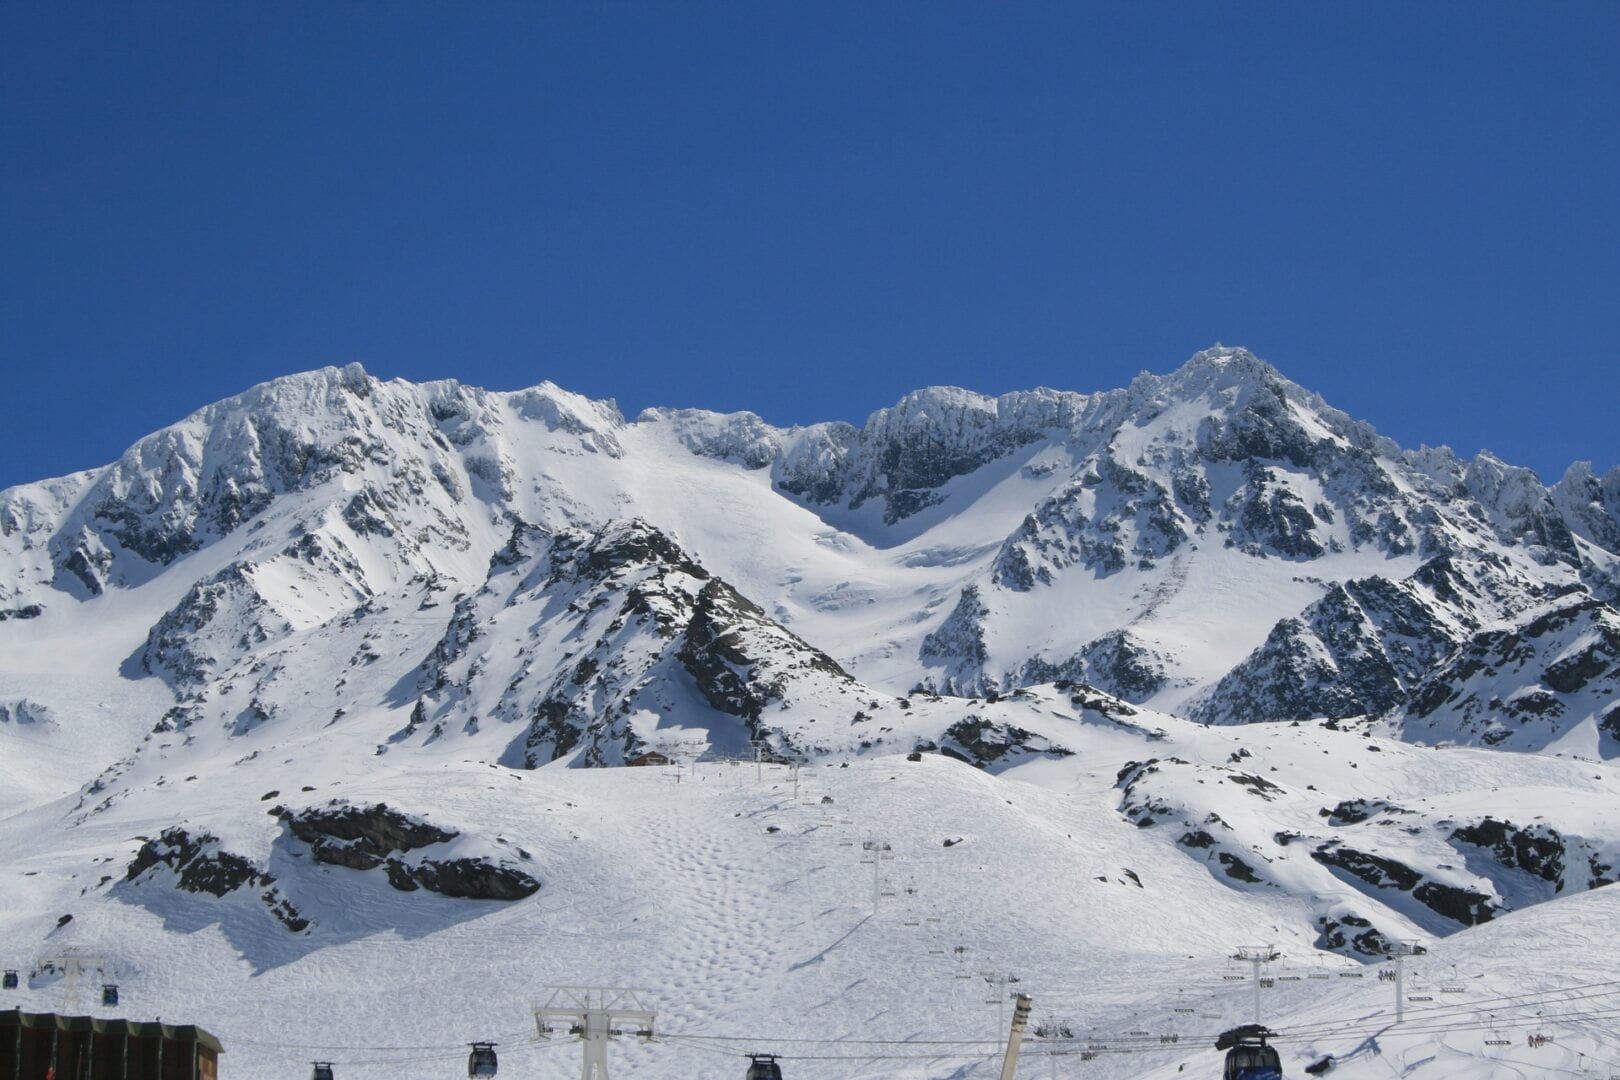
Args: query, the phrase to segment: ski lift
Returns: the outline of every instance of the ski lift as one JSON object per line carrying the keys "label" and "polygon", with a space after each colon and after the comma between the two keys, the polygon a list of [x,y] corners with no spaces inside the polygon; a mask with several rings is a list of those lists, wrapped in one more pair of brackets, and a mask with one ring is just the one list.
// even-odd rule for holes
{"label": "ski lift", "polygon": [[1216,1040],[1215,1049],[1227,1051],[1222,1080],[1282,1080],[1280,1056],[1275,1048],[1269,1047],[1267,1040],[1275,1034],[1259,1024],[1246,1024],[1223,1032]]}
{"label": "ski lift", "polygon": [[321,1062],[317,1061],[312,1063],[313,1067],[311,1076],[311,1080],[334,1080],[333,1068],[331,1062]]}
{"label": "ski lift", "polygon": [[104,984],[102,987],[102,1005],[108,1007],[117,1006],[119,1003],[119,994],[118,987],[113,984]]}
{"label": "ski lift", "polygon": [[1512,1044],[1512,1040],[1504,1036],[1500,1031],[1492,1030],[1483,1041],[1484,1045],[1489,1046],[1508,1046]]}
{"label": "ski lift", "polygon": [[468,1078],[495,1077],[499,1068],[495,1048],[496,1043],[471,1043],[472,1049],[468,1061]]}
{"label": "ski lift", "polygon": [[3,989],[12,990],[19,988],[19,974],[17,970],[7,969],[3,975]]}
{"label": "ski lift", "polygon": [[777,1061],[776,1055],[768,1054],[750,1054],[750,1064],[744,1080],[783,1080],[783,1073]]}

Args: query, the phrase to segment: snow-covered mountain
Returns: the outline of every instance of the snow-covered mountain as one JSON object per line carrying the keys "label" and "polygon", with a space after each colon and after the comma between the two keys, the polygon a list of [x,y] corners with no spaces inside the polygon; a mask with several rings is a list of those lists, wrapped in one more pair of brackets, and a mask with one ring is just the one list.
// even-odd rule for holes
{"label": "snow-covered mountain", "polygon": [[[909,839],[927,895],[900,924],[1000,963],[1061,975],[1024,934],[1157,972],[1258,934],[1348,973],[1396,939],[1465,940],[1555,898],[1559,907],[1620,876],[1619,781],[1607,764],[1620,750],[1620,473],[1577,463],[1553,487],[1491,456],[1399,447],[1242,350],[1219,348],[1110,392],[919,390],[865,422],[779,429],[752,415],[652,409],[635,419],[549,384],[511,393],[373,379],[356,365],[276,379],[145,438],[109,467],[0,491],[0,807],[8,872],[1,927],[22,965],[69,946],[115,951],[165,1006],[253,1039],[247,1017],[218,1002],[252,993],[337,1003],[333,963],[408,987],[424,949],[451,966],[496,954],[505,933],[563,934],[565,983],[642,980],[713,1000],[683,1015],[694,1028],[800,1016],[789,1002],[836,998],[833,938],[865,931],[814,915],[844,903],[806,867],[844,858],[818,840],[877,826]],[[763,758],[753,789],[713,765],[701,798],[665,770],[602,772],[652,750],[677,759]],[[696,952],[733,932],[745,963],[786,981],[694,977]],[[967,1003],[927,996],[901,1012],[916,1040]],[[874,939],[874,991],[923,960]],[[790,762],[819,799],[812,807],[784,796]],[[613,980],[582,967],[608,936]],[[646,1057],[635,1075],[707,1075]],[[860,1075],[978,1076],[924,1065]],[[1173,925],[1189,903],[1213,914],[1202,930]],[[865,1004],[828,1012],[855,1039]],[[171,965],[216,969],[193,991]],[[1124,1055],[1113,1075],[1148,1075],[1146,1059]],[[1593,897],[1581,910],[1620,922],[1614,902]],[[1286,998],[1309,1026],[1320,1000]]]}

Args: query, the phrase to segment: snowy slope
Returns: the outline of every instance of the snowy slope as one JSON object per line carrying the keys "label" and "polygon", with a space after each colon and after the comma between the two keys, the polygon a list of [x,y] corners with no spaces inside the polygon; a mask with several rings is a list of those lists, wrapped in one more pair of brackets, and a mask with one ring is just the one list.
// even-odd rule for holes
{"label": "snowy slope", "polygon": [[[1013,972],[1036,998],[1035,1066],[1118,1077],[1208,1070],[1207,1038],[1254,1007],[1226,959],[1237,945],[1271,942],[1288,956],[1263,996],[1296,1069],[1326,1053],[1349,1057],[1335,1076],[1460,1075],[1577,1067],[1611,1018],[1575,1019],[1577,986],[1606,980],[1617,921],[1620,706],[1620,475],[1576,465],[1553,487],[1492,457],[1400,448],[1241,350],[1210,349],[1175,372],[1102,393],[918,391],[866,422],[780,430],[751,415],[653,409],[635,420],[549,384],[513,393],[372,379],[355,365],[267,382],[141,441],[112,466],[0,493],[0,961],[36,975],[0,1006],[64,1007],[71,989],[47,961],[74,950],[126,989],[129,1012],[198,1021],[225,1038],[228,1076],[283,1077],[316,1056],[344,1063],[341,1076],[450,1076],[459,1042],[496,1036],[523,1066],[566,1076],[575,1050],[526,1043],[527,1004],[549,984],[637,985],[657,1001],[666,1041],[614,1048],[630,1076],[740,1075],[744,1049],[786,1054],[794,1077],[994,1076],[986,971]],[[1438,1022],[1387,1030],[1380,952],[1400,939],[1427,942],[1425,979],[1466,972],[1466,992],[1429,993]],[[1525,1048],[1526,987],[1559,1023],[1556,1047]],[[613,769],[652,749],[686,768]],[[1505,949],[1515,926],[1537,944],[1528,959]],[[1487,1012],[1518,1044],[1487,1044]]]}
{"label": "snowy slope", "polygon": [[[228,1076],[288,1076],[313,1056],[338,1061],[344,1077],[450,1076],[458,1043],[498,1037],[509,1061],[538,1075],[567,1076],[578,1050],[529,1044],[527,1009],[547,985],[627,985],[648,991],[666,1039],[614,1048],[626,1076],[741,1076],[744,1049],[783,1053],[794,1077],[988,1077],[996,1024],[981,973],[1014,973],[1036,1002],[1036,1023],[1075,1034],[1047,1050],[1110,1044],[1084,1075],[1126,1076],[1217,1060],[1202,1038],[1248,1017],[1253,995],[1227,958],[1238,945],[1270,942],[1284,953],[1263,1004],[1298,1069],[1306,1054],[1350,1054],[1371,1034],[1382,1046],[1342,1074],[1374,1077],[1433,1053],[1440,1061],[1417,1076],[1493,1075],[1481,1044],[1493,1013],[1527,1062],[1600,1051],[1605,1021],[1547,1019],[1558,1052],[1532,1055],[1521,1044],[1537,1012],[1497,998],[1545,990],[1548,1016],[1591,1012],[1566,1005],[1579,985],[1606,983],[1609,1008],[1620,1002],[1611,969],[1620,890],[1583,891],[1590,862],[1620,864],[1620,778],[1601,765],[1488,751],[1432,751],[1314,725],[1207,730],[1165,717],[1062,710],[1050,690],[1021,707],[1069,756],[1034,755],[996,775],[939,754],[881,757],[800,769],[777,765],[699,764],[694,768],[505,770],[451,751],[375,758],[363,745],[308,743],[242,762],[191,763],[101,812],[84,814],[71,794],[8,818],[3,841],[6,963],[27,970],[68,951],[100,959],[131,1013],[195,1019],[223,1037]],[[406,860],[503,859],[541,884],[517,901],[463,899],[391,886],[388,871],[318,856],[289,823],[334,805],[378,804],[458,837],[411,850]],[[1390,935],[1430,942],[1409,993],[1431,995],[1457,1023],[1384,1033],[1392,992],[1353,949],[1321,950],[1324,915],[1343,925],[1359,914]],[[1400,859],[1428,879],[1487,892],[1504,912],[1468,930],[1411,899],[1315,861],[1307,853],[1330,841]],[[1545,903],[1560,885],[1453,833],[1502,814],[1561,837],[1566,897]],[[210,839],[215,872],[239,858],[253,877],[220,895],[181,887],[181,871],[139,858],[149,841],[176,827]],[[43,975],[4,1002],[37,1009],[65,1005],[67,985]],[[1150,787],[1117,779],[1148,754],[1162,764]],[[1232,876],[1214,853],[1238,852],[1260,880]],[[875,913],[867,841],[884,844]],[[294,933],[276,912],[283,902],[310,924]],[[1184,842],[1195,826],[1217,835],[1209,848]],[[1132,812],[1146,801],[1162,816],[1150,826]],[[1464,995],[1441,995],[1439,982],[1465,982]],[[1402,791],[1400,810],[1371,804]]]}

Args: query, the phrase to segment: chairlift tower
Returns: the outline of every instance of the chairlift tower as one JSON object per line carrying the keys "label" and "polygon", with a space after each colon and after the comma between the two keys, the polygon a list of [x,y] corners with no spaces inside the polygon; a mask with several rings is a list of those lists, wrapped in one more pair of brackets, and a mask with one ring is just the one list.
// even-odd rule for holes
{"label": "chairlift tower", "polygon": [[1262,1023],[1261,986],[1260,965],[1276,961],[1282,955],[1271,944],[1261,946],[1240,946],[1231,959],[1248,962],[1252,968],[1254,995],[1254,1022],[1257,1026]]}
{"label": "chairlift tower", "polygon": [[1029,994],[1015,993],[1016,1004],[999,1080],[1014,1080],[1017,1061],[1031,1009],[1032,1000]]}
{"label": "chairlift tower", "polygon": [[1009,973],[1000,973],[992,971],[983,971],[981,976],[987,984],[995,988],[996,996],[986,1002],[998,1004],[996,1031],[997,1054],[1003,1054],[1005,1047],[1006,1024],[1005,1005],[1009,996],[1007,989],[1009,984],[1017,984],[1020,980],[1016,975]]}
{"label": "chairlift tower", "polygon": [[878,914],[881,896],[882,873],[881,868],[883,863],[894,859],[892,848],[888,841],[872,838],[862,842],[862,863],[871,865],[873,870],[872,889],[872,915]]}
{"label": "chairlift tower", "polygon": [[1423,955],[1427,951],[1421,944],[1411,940],[1403,940],[1390,943],[1386,949],[1386,954],[1393,960],[1395,973],[1396,1024],[1402,1023],[1404,1017],[1404,961],[1408,956]]}
{"label": "chairlift tower", "polygon": [[69,952],[54,957],[42,958],[36,962],[36,969],[48,965],[55,967],[63,973],[64,991],[63,1011],[67,1014],[75,1013],[79,1007],[80,978],[93,972],[104,977],[109,966],[105,959]]}
{"label": "chairlift tower", "polygon": [[579,1037],[582,1045],[582,1067],[579,1080],[609,1080],[608,1045],[610,1040],[627,1033],[645,1040],[653,1039],[656,1012],[648,1008],[637,990],[611,987],[554,987],[542,1005],[534,1008],[538,1037],[548,1039],[559,1027],[567,1034]]}

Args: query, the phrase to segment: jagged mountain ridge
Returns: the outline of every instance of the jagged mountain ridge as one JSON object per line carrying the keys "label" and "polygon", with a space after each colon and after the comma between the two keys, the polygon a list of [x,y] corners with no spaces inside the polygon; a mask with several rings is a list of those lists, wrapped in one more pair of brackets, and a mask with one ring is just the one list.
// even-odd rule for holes
{"label": "jagged mountain ridge", "polygon": [[[885,698],[917,689],[971,695],[1064,678],[1211,722],[1398,713],[1475,635],[1530,621],[1569,601],[1613,602],[1620,579],[1620,468],[1600,478],[1578,463],[1553,488],[1485,453],[1469,463],[1444,450],[1405,451],[1239,349],[1210,349],[1168,376],[1142,375],[1124,390],[1087,394],[1042,390],[988,397],[946,387],[917,391],[866,422],[778,430],[752,415],[651,409],[636,420],[550,385],[504,394],[441,383],[377,382],[356,365],[274,380],[144,439],[110,467],[0,492],[0,610],[45,632],[65,607],[133,608],[133,597],[172,596],[123,667],[167,680],[185,708],[272,656],[305,634],[407,610],[419,614],[484,590],[488,569],[515,530],[592,533],[633,517],[693,553],[749,608]],[[1613,753],[1603,711],[1560,700],[1560,724],[1586,752]],[[1532,686],[1560,657],[1520,666],[1526,693],[1562,691]],[[1618,677],[1606,667],[1587,697],[1603,706]],[[524,676],[557,685],[561,668]],[[495,713],[524,724],[507,700]]]}

